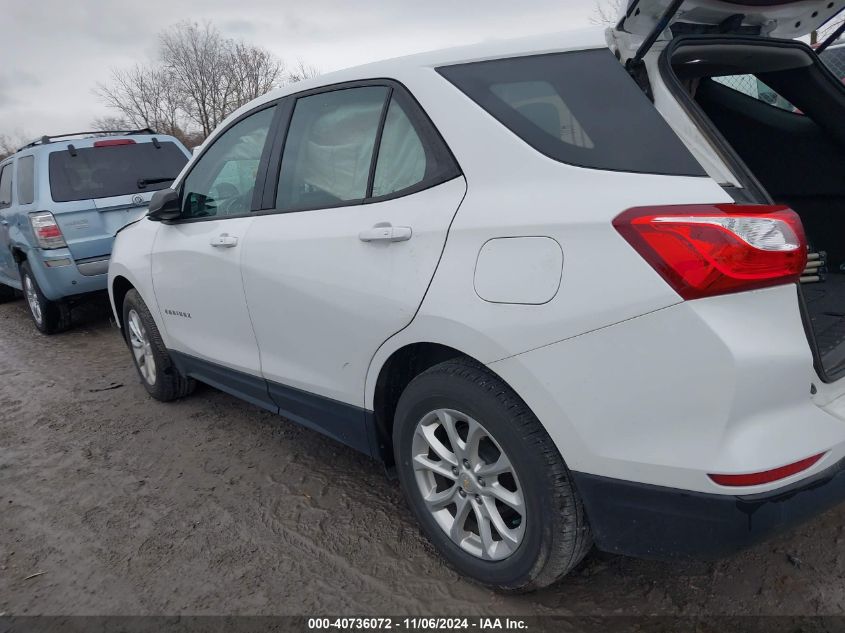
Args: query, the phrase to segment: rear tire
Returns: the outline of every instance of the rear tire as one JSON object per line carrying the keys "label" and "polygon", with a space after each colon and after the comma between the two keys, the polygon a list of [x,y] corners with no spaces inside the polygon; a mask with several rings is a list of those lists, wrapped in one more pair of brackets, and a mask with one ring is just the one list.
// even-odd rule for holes
{"label": "rear tire", "polygon": [[189,395],[195,389],[195,383],[192,379],[182,375],[175,367],[149,310],[137,291],[133,289],[127,292],[122,307],[124,335],[133,357],[133,362],[143,385],[150,395],[160,401],[172,401]]}
{"label": "rear tire", "polygon": [[496,589],[512,592],[527,592],[551,585],[579,563],[592,546],[592,536],[581,500],[575,489],[566,466],[551,438],[528,407],[500,378],[476,362],[456,359],[434,366],[413,379],[400,397],[395,418],[393,441],[398,474],[405,496],[426,534],[449,563],[461,573]]}
{"label": "rear tire", "polygon": [[49,335],[67,330],[71,324],[71,314],[69,306],[64,301],[54,301],[47,299],[40,288],[28,262],[24,261],[20,267],[20,274],[24,297],[30,314],[36,327],[41,333]]}

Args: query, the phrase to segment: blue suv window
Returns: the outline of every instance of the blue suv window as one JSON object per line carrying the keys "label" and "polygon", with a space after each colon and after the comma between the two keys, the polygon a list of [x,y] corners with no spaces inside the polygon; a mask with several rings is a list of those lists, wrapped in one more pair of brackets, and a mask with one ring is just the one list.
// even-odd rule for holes
{"label": "blue suv window", "polygon": [[0,168],[0,208],[2,208],[10,206],[12,201],[12,178],[13,166],[11,162]]}
{"label": "blue suv window", "polygon": [[30,204],[34,202],[34,156],[26,156],[18,159],[17,164],[18,186],[18,198],[19,204]]}
{"label": "blue suv window", "polygon": [[133,143],[115,144],[52,152],[49,157],[49,176],[52,199],[57,202],[102,198],[157,190],[168,187],[180,172],[189,159],[173,142],[160,142],[157,146],[151,142]]}

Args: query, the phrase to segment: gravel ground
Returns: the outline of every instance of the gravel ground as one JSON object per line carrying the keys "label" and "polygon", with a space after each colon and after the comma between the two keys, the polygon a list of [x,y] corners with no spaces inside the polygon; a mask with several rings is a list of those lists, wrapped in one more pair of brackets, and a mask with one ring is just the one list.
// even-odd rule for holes
{"label": "gravel ground", "polygon": [[463,579],[445,565],[418,530],[396,484],[387,480],[380,465],[332,441],[206,386],[179,403],[163,404],[151,400],[138,382],[129,354],[112,324],[105,299],[76,310],[74,330],[51,338],[36,333],[20,300],[0,307],[0,614],[29,614],[343,614],[680,615],[763,614],[844,614],[843,506],[754,549],[718,563],[666,564],[592,553],[577,570],[554,587],[530,595],[504,596]]}

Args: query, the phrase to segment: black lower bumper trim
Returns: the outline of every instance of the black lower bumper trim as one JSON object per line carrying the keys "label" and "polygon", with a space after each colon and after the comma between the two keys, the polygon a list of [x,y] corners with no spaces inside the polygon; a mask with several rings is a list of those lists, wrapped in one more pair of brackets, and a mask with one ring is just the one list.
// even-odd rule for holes
{"label": "black lower bumper trim", "polygon": [[749,496],[709,494],[638,483],[572,471],[575,484],[584,501],[596,546],[603,551],[645,558],[669,559],[678,558],[714,559],[748,547],[774,533],[798,524],[845,500],[845,459],[812,477],[775,491]]}

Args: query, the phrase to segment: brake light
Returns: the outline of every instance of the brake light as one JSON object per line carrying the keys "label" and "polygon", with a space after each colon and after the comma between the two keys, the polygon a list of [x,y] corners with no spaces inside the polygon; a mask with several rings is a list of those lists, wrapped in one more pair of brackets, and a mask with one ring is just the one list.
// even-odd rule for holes
{"label": "brake light", "polygon": [[30,214],[29,219],[37,241],[40,247],[44,249],[53,249],[66,247],[66,243],[61,231],[52,213],[46,211]]}
{"label": "brake light", "polygon": [[716,204],[712,205],[679,205],[635,208],[627,210],[614,219],[613,225],[626,241],[686,300],[777,285],[798,282],[807,260],[807,245],[800,217],[786,206],[759,205]]}
{"label": "brake light", "polygon": [[105,147],[135,144],[135,141],[131,139],[109,139],[105,140],[94,141],[93,147]]}
{"label": "brake light", "polygon": [[740,474],[709,474],[708,476],[716,483],[725,486],[749,486],[770,483],[790,476],[796,474],[809,468],[820,460],[824,453],[820,453],[794,463],[777,468],[761,472]]}

